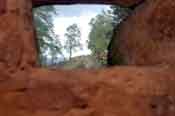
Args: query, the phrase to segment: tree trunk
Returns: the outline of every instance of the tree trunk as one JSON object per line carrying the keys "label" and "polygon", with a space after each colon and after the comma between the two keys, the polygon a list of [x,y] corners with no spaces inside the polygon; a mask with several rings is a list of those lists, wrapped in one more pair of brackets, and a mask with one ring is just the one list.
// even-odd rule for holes
{"label": "tree trunk", "polygon": [[71,61],[72,55],[72,46],[70,49],[69,57],[69,61]]}

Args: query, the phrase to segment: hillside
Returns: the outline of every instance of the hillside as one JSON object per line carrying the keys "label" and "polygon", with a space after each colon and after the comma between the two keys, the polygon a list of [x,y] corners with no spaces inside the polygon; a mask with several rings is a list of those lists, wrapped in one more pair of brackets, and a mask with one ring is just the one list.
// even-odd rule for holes
{"label": "hillside", "polygon": [[85,69],[96,68],[94,69],[98,68],[103,67],[94,56],[88,55],[84,56],[80,56],[74,57],[69,61],[60,62],[60,63],[53,67],[56,68],[71,69],[77,69],[82,68],[80,69]]}

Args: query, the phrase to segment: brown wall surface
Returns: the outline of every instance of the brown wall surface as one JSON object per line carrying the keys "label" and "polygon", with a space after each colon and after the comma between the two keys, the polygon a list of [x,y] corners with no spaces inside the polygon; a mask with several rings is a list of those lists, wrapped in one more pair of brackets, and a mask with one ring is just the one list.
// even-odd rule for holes
{"label": "brown wall surface", "polygon": [[175,1],[173,0],[166,0],[166,3],[161,0],[151,0],[145,2],[136,8],[132,15],[124,22],[120,25],[120,31],[113,38],[110,53],[111,60],[115,60],[115,55],[116,57],[119,52],[127,65],[144,66],[153,66],[158,65],[156,66],[167,65],[174,67],[175,65],[175,53],[174,55],[175,47],[175,17],[174,13],[175,9]]}
{"label": "brown wall surface", "polygon": [[[37,67],[36,62],[36,43],[32,17],[32,5],[30,0],[5,0],[5,11],[0,13],[0,115],[5,116],[175,116],[175,73],[173,68],[148,66],[142,67],[135,67],[131,66],[110,68],[97,70],[74,70],[66,71],[58,69],[56,70],[48,70]],[[128,40],[127,35],[133,33],[130,37],[134,40],[138,38],[138,37],[147,43],[145,32],[148,32],[151,28],[155,34],[159,33],[159,29],[156,22],[157,18],[161,17],[161,14],[153,13],[153,11],[162,7],[155,7],[163,2],[165,7],[169,4],[161,0],[157,0],[154,2],[150,0],[149,5],[138,9],[125,23],[121,30],[120,37],[125,39],[126,42]],[[150,25],[150,29],[144,22],[143,18],[150,17],[149,11],[151,12],[152,18]],[[173,11],[166,10],[170,21],[174,22],[171,16]],[[129,44],[123,44],[129,47]],[[132,48],[136,47],[131,44]],[[137,23],[136,21],[140,22],[142,23]],[[170,27],[166,25],[167,28]]]}

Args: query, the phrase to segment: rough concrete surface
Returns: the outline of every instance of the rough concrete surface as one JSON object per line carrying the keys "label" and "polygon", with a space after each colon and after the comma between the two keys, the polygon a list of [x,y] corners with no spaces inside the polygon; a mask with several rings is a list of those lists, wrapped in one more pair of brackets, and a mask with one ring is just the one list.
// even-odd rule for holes
{"label": "rough concrete surface", "polygon": [[[5,116],[175,116],[175,73],[173,68],[156,66],[134,67],[133,66],[119,67],[97,70],[74,70],[66,71],[58,69],[59,70],[48,70],[37,67],[36,62],[36,43],[32,17],[32,5],[30,0],[0,0],[6,6],[0,5],[0,18],[0,115]],[[161,0],[150,0],[138,8],[135,12],[124,24],[121,29],[120,36],[124,43],[123,50],[121,46],[122,53],[127,56],[127,50],[133,55],[132,59],[128,60],[129,64],[137,64],[136,61],[141,62],[143,57],[134,57],[134,55],[139,56],[133,51],[137,49],[137,45],[140,50],[140,42],[144,43],[146,51],[151,44],[149,42],[154,40],[157,47],[161,50],[154,51],[155,55],[147,53],[148,57],[152,57],[154,61],[159,61],[157,59],[158,53],[163,53],[174,56],[173,50],[169,48],[174,45],[169,43],[171,42],[174,36],[173,29],[169,29],[170,38],[165,38],[165,34],[159,35],[164,28],[159,28],[160,24],[167,29],[173,27],[174,20],[172,15],[174,15],[170,8],[166,5],[173,5],[174,1],[170,0],[165,1]],[[165,58],[166,63],[172,62],[174,57],[168,60]],[[160,10],[162,8],[166,8],[165,13]],[[164,50],[161,46],[170,46]],[[157,20],[163,21],[159,24]],[[143,54],[144,50],[138,52]],[[132,44],[136,41],[139,43]],[[146,38],[150,35],[150,39]],[[155,39],[151,38],[155,35]],[[164,15],[168,16],[163,18]],[[130,39],[134,41],[129,41]]]}

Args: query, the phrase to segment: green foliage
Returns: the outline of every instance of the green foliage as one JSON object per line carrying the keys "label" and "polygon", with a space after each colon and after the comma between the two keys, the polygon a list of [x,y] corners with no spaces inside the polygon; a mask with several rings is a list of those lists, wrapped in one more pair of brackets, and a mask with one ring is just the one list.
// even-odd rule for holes
{"label": "green foliage", "polygon": [[65,34],[66,40],[65,47],[64,45],[65,50],[69,53],[69,60],[71,60],[72,54],[72,52],[77,50],[77,49],[82,47],[80,41],[81,37],[81,33],[79,27],[78,28],[77,24],[73,24],[69,26],[66,30],[67,32]]}
{"label": "green foliage", "polygon": [[118,35],[120,30],[120,26],[122,21],[126,20],[129,15],[132,11],[130,8],[125,8],[118,6],[111,6],[111,11],[113,12],[111,12],[113,15],[113,21],[114,29],[114,33],[108,46],[108,65],[112,66],[115,65],[124,65],[127,63],[124,60],[123,56],[121,54],[118,49],[119,44],[120,44],[118,39]]}
{"label": "green foliage", "polygon": [[[89,35],[88,48],[91,49],[92,53],[103,65],[107,64],[107,49],[110,42],[112,38],[114,32],[114,28],[118,28],[118,24],[128,16],[130,10],[126,8],[124,8],[117,6],[111,6],[111,9],[107,11],[103,11],[102,13],[98,15],[90,21],[91,31]],[[121,62],[121,58],[117,58],[120,59]],[[117,62],[119,61],[114,61]],[[117,57],[119,57],[118,55]]]}
{"label": "green foliage", "polygon": [[55,60],[57,58],[58,54],[64,56],[61,51],[62,46],[59,40],[57,35],[54,32],[53,27],[53,17],[58,14],[57,13],[56,10],[54,6],[46,6],[42,7],[36,8],[32,11],[34,11],[34,19],[37,33],[38,43],[39,60],[41,65],[47,64],[46,62],[48,54],[50,54],[51,57],[52,55],[52,60]]}
{"label": "green foliage", "polygon": [[[82,49],[82,46],[80,42],[81,37],[81,33],[79,28],[76,23],[71,25],[67,28],[67,32],[65,34],[66,40],[64,45],[63,46],[59,40],[59,37],[55,34],[53,28],[54,28],[53,24],[53,20],[54,16],[58,14],[54,6],[43,6],[45,7],[41,7],[34,9],[34,17],[38,38],[38,44],[39,60],[41,65],[47,65],[48,57],[49,56],[50,56],[53,63],[56,62],[58,63],[58,56],[65,60],[64,51],[66,51],[69,55],[69,60],[71,60],[73,52],[79,50],[77,49]],[[111,9],[107,11],[104,11],[100,14],[99,14],[94,18],[90,21],[91,31],[89,35],[88,48],[91,49],[93,55],[103,66],[103,64],[107,64],[107,49],[110,42],[112,37],[114,28],[117,30],[116,28],[119,23],[124,19],[125,19],[130,12],[130,10],[126,8],[122,8],[118,6],[111,6]],[[123,60],[121,58],[119,55],[115,56],[115,63],[117,63]]]}
{"label": "green foliage", "polygon": [[106,64],[106,58],[107,52],[107,48],[113,33],[113,26],[112,21],[113,23],[113,18],[111,14],[108,12],[103,11],[102,13],[98,15],[90,21],[91,28],[92,28],[90,33],[89,36],[88,48],[91,49],[93,55],[94,54],[97,58],[102,64]]}
{"label": "green foliage", "polygon": [[127,16],[131,13],[131,9],[118,6],[114,5],[111,6],[111,11],[109,12],[111,12],[113,16],[113,20],[114,26],[117,26],[118,28],[118,24],[122,22],[122,21],[126,19]]}

